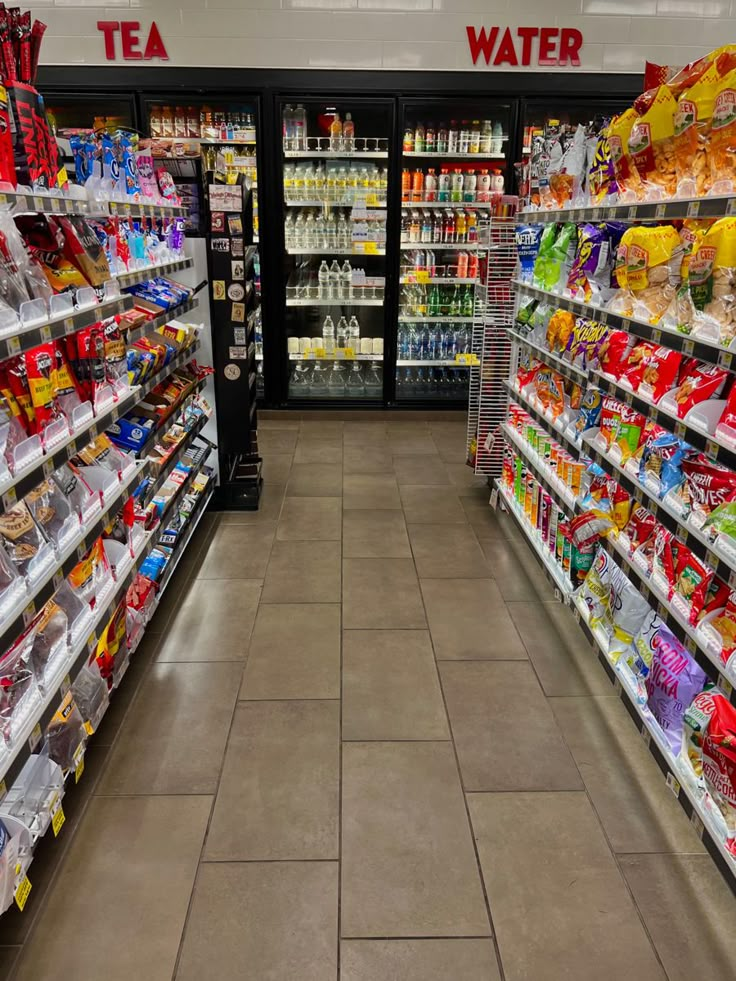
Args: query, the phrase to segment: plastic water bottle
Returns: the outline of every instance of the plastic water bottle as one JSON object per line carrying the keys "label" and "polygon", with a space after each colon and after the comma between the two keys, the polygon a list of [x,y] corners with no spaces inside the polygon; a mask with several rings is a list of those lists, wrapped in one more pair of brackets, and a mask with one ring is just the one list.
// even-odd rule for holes
{"label": "plastic water bottle", "polygon": [[326,354],[334,354],[335,348],[335,329],[331,316],[327,315],[324,321],[322,331],[324,348]]}
{"label": "plastic water bottle", "polygon": [[429,327],[425,326],[421,334],[421,352],[419,356],[421,360],[430,360],[430,352],[431,336]]}
{"label": "plastic water bottle", "polygon": [[294,138],[294,149],[299,150],[307,150],[307,145],[306,141],[307,133],[307,122],[306,111],[302,105],[298,104],[296,109],[293,114]]}
{"label": "plastic water bottle", "polygon": [[355,314],[350,318],[348,330],[349,347],[353,350],[354,353],[358,353],[360,349],[360,326]]}
{"label": "plastic water bottle", "polygon": [[262,320],[261,309],[259,306],[254,314],[254,332],[255,352],[257,356],[263,356]]}
{"label": "plastic water bottle", "polygon": [[350,249],[351,245],[351,235],[349,226],[344,213],[341,210],[337,223],[337,231],[336,246],[340,249]]}
{"label": "plastic water bottle", "polygon": [[365,397],[365,389],[362,374],[362,367],[359,361],[354,361],[352,365],[346,381],[346,396],[354,398]]}
{"label": "plastic water bottle", "polygon": [[350,262],[346,258],[341,270],[341,277],[342,297],[346,299],[350,299],[353,297],[352,274],[352,268]]}
{"label": "plastic water bottle", "polygon": [[291,105],[287,104],[283,112],[282,119],[283,146],[284,150],[292,150],[297,148],[294,145],[295,122],[294,117],[294,111]]}
{"label": "plastic water bottle", "polygon": [[341,316],[338,323],[336,331],[336,349],[345,349],[349,344],[347,343],[349,331],[347,319],[343,316]]}
{"label": "plastic water bottle", "polygon": [[400,326],[398,331],[397,348],[397,356],[399,360],[406,360],[408,357],[407,351],[408,341],[408,333],[406,327]]}
{"label": "plastic water bottle", "polygon": [[336,258],[333,260],[329,268],[329,274],[330,294],[331,298],[336,299],[340,298],[341,294],[341,273],[339,264]]}
{"label": "plastic water bottle", "polygon": [[437,325],[434,330],[432,349],[432,356],[434,360],[441,360],[444,356],[442,352],[445,345],[445,340],[443,331],[441,325]]}
{"label": "plastic water bottle", "polygon": [[330,297],[329,270],[326,260],[323,260],[318,271],[319,297],[321,299],[326,299]]}

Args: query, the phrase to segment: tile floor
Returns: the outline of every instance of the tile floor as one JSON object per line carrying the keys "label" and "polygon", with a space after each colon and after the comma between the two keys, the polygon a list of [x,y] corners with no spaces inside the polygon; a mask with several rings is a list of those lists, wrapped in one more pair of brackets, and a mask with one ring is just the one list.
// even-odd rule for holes
{"label": "tile floor", "polygon": [[725,981],[736,976],[735,901],[679,809],[569,613],[559,605],[512,524],[488,508],[488,491],[464,466],[464,423],[448,421],[304,421],[290,416],[262,422],[266,486],[260,513],[207,516],[90,750],[84,779],[65,802],[68,824],[30,869],[35,891],[23,916],[14,910],[0,920],[0,978],[18,981],[193,981],[202,977],[231,981],[688,981],[694,977]]}

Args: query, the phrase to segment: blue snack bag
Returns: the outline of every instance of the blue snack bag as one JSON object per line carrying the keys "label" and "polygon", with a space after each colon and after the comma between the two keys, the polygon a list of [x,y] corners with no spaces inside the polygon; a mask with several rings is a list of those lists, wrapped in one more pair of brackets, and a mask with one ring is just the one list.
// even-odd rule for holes
{"label": "blue snack bag", "polygon": [[534,265],[538,254],[542,234],[544,226],[540,224],[516,225],[515,235],[517,251],[520,263],[520,269],[519,278],[522,282],[531,283],[533,275]]}

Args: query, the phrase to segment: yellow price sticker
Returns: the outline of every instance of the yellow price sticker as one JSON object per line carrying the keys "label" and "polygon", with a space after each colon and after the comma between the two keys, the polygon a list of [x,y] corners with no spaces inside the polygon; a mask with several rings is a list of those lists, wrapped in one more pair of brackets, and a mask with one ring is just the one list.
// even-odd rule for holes
{"label": "yellow price sticker", "polygon": [[23,911],[32,887],[31,882],[26,875],[16,889],[15,896],[15,900],[16,904],[21,911]]}
{"label": "yellow price sticker", "polygon": [[364,244],[364,254],[378,254],[378,246],[377,242],[372,242],[366,241]]}
{"label": "yellow price sticker", "polygon": [[83,755],[76,766],[75,771],[75,783],[78,783],[82,776],[84,771],[85,760]]}
{"label": "yellow price sticker", "polygon": [[355,360],[355,353],[354,349],[350,348],[344,348],[343,351],[344,358],[348,360]]}
{"label": "yellow price sticker", "polygon": [[313,353],[316,358],[326,358],[326,352],[324,348],[314,348]]}
{"label": "yellow price sticker", "polygon": [[60,803],[52,815],[52,819],[51,821],[54,837],[57,837],[65,822],[65,815]]}
{"label": "yellow price sticker", "polygon": [[461,353],[455,355],[455,359],[456,363],[464,365],[477,365],[480,363],[476,354]]}
{"label": "yellow price sticker", "polygon": [[371,193],[366,196],[366,206],[378,206],[378,197],[375,193]]}
{"label": "yellow price sticker", "polygon": [[429,283],[430,277],[428,270],[416,270],[416,282],[422,284]]}

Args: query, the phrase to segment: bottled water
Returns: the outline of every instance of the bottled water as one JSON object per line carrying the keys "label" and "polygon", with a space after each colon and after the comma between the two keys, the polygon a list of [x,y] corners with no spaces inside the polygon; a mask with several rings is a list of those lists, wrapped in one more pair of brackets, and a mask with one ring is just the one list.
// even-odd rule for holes
{"label": "bottled water", "polygon": [[291,377],[289,386],[290,394],[296,397],[305,397],[311,391],[311,366],[305,362],[298,362],[295,367]]}
{"label": "bottled water", "polygon": [[337,259],[333,259],[329,269],[330,297],[334,299],[340,298],[341,292],[341,271]]}
{"label": "bottled water", "polygon": [[321,361],[315,361],[311,375],[309,392],[311,396],[324,397],[328,395],[328,388],[327,384],[326,371]]}
{"label": "bottled water", "polygon": [[345,395],[345,368],[341,363],[336,361],[332,365],[328,373],[327,382],[328,394],[332,397],[339,397]]}
{"label": "bottled water", "polygon": [[306,111],[302,104],[298,104],[296,109],[293,114],[294,138],[294,149],[299,150],[307,150],[306,138],[307,134],[307,120]]}
{"label": "bottled water", "polygon": [[469,353],[470,345],[468,332],[463,326],[456,332],[456,353],[458,354]]}
{"label": "bottled water", "polygon": [[360,362],[356,361],[351,364],[351,369],[348,375],[345,388],[347,396],[353,398],[360,398],[365,396],[365,389],[362,374],[362,367]]}
{"label": "bottled water", "polygon": [[287,249],[295,248],[295,220],[293,214],[287,213],[284,226],[285,245]]}
{"label": "bottled water", "polygon": [[443,355],[443,350],[446,346],[445,337],[442,327],[438,324],[435,328],[433,333],[432,356],[434,360],[440,360],[446,355]]}
{"label": "bottled water", "polygon": [[346,299],[350,299],[353,297],[352,274],[352,268],[350,262],[346,259],[342,266],[341,273],[342,297]]}
{"label": "bottled water", "polygon": [[305,239],[305,221],[302,212],[299,213],[294,224],[294,247],[297,249],[302,250],[306,248]]}
{"label": "bottled water", "polygon": [[421,352],[419,356],[421,360],[430,360],[430,353],[431,335],[429,327],[425,326],[421,333]]}
{"label": "bottled water", "polygon": [[336,247],[340,249],[351,249],[351,233],[349,225],[344,213],[342,210],[337,221],[336,242]]}
{"label": "bottled water", "polygon": [[353,351],[354,353],[358,353],[360,349],[360,325],[355,315],[350,317],[348,332],[349,346]]}
{"label": "bottled water", "polygon": [[322,247],[327,248],[334,248],[337,242],[336,223],[334,212],[331,210],[327,215],[324,226],[324,235]]}
{"label": "bottled water", "polygon": [[292,150],[297,148],[294,145],[295,126],[294,111],[291,105],[287,104],[283,112],[282,121],[283,146],[284,150]]}
{"label": "bottled water", "polygon": [[329,274],[329,269],[326,261],[324,259],[319,267],[318,274],[319,296],[320,299],[326,299],[330,297]]}
{"label": "bottled water", "polygon": [[336,331],[336,347],[339,349],[345,349],[348,345],[348,333],[349,335],[348,323],[345,317],[341,316],[338,323]]}
{"label": "bottled water", "polygon": [[314,247],[317,249],[324,246],[325,242],[325,219],[323,213],[319,212],[315,217],[314,228],[314,236],[315,240]]}
{"label": "bottled water", "polygon": [[368,398],[380,398],[383,393],[383,379],[381,366],[375,362],[371,362],[367,367],[364,377],[365,393]]}
{"label": "bottled water", "polygon": [[331,316],[327,315],[323,323],[323,331],[322,329],[324,349],[326,354],[334,354],[335,348],[335,329]]}
{"label": "bottled water", "polygon": [[420,339],[416,328],[413,324],[409,326],[407,340],[407,359],[412,360],[417,360],[420,356]]}
{"label": "bottled water", "polygon": [[306,217],[304,234],[305,248],[310,249],[314,249],[316,246],[315,231],[315,221],[314,216],[310,211]]}
{"label": "bottled water", "polygon": [[408,329],[404,326],[400,326],[398,331],[397,350],[397,354],[398,360],[406,360],[409,358],[408,349]]}

